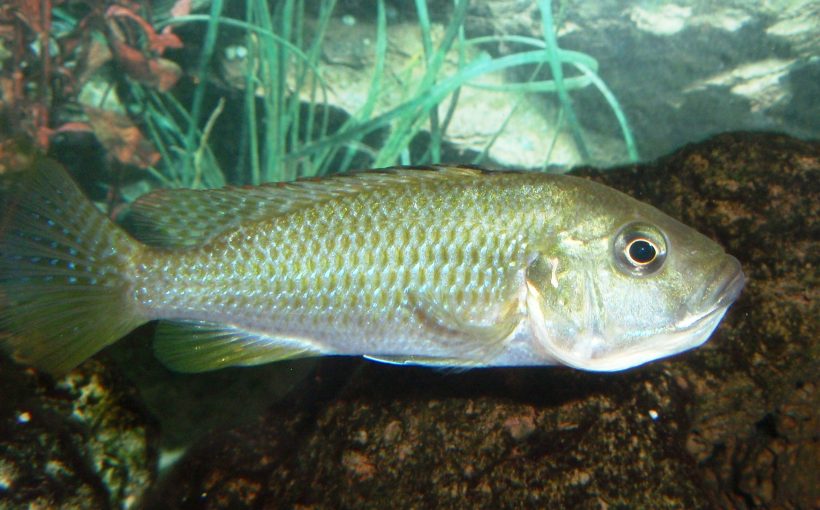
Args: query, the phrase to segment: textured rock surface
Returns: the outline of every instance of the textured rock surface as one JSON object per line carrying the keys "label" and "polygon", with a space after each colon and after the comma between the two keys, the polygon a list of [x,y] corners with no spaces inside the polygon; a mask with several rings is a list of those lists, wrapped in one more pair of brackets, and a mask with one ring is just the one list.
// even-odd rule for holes
{"label": "textured rock surface", "polygon": [[[705,501],[698,493],[693,462],[681,448],[686,428],[685,399],[672,377],[660,371],[643,371],[619,377],[591,376],[566,370],[487,370],[458,374],[366,364],[357,369],[341,391],[307,405],[279,406],[257,425],[205,441],[177,468],[157,501],[176,502],[177,508],[229,508],[250,504],[270,508],[501,508],[591,505],[594,501],[648,507],[704,507]],[[324,368],[343,375],[350,370],[331,360]],[[336,381],[321,381],[320,387],[333,388]]]}
{"label": "textured rock surface", "polygon": [[0,508],[87,509],[131,508],[155,479],[157,427],[144,411],[131,386],[99,361],[92,359],[56,382],[13,364],[0,355]]}
{"label": "textured rock surface", "polygon": [[650,168],[607,174],[603,180],[616,187],[630,190],[718,240],[742,261],[748,281],[744,294],[721,327],[719,341],[710,342],[686,363],[669,363],[670,371],[690,389],[692,422],[685,447],[699,463],[708,490],[718,498],[720,506],[742,508],[763,506],[809,508],[820,507],[820,425],[818,421],[820,372],[820,334],[818,330],[818,262],[820,251],[820,144],[777,135],[755,134],[730,134],[688,147]]}
{"label": "textured rock surface", "polygon": [[732,134],[691,146],[651,166],[590,174],[656,205],[720,241],[742,261],[750,283],[710,342],[696,351],[624,373],[601,375],[558,369],[479,370],[463,373],[386,366],[347,360],[324,360],[313,378],[255,423],[227,432],[213,434],[188,453],[146,504],[179,508],[431,508],[526,508],[627,508],[811,508],[820,506],[818,429],[819,337],[817,329],[818,187],[820,176],[820,145],[776,135]]}

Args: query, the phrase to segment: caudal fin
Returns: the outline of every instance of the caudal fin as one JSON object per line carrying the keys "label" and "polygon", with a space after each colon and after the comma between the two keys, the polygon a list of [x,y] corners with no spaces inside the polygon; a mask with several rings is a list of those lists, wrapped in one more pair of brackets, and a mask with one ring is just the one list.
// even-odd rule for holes
{"label": "caudal fin", "polygon": [[30,168],[11,177],[0,217],[0,346],[9,351],[19,360],[55,374],[64,373],[145,321],[129,291],[129,262],[142,247],[98,211],[57,163],[39,158]]}

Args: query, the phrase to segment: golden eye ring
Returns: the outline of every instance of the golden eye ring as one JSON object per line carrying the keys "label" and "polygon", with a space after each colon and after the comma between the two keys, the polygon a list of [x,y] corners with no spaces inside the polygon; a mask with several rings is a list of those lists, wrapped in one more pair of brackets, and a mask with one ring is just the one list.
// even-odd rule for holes
{"label": "golden eye ring", "polygon": [[642,237],[637,237],[629,242],[624,249],[624,256],[635,266],[644,266],[653,262],[657,257],[659,250],[652,240]]}
{"label": "golden eye ring", "polygon": [[614,239],[613,246],[613,253],[616,265],[621,271],[634,276],[647,276],[658,272],[665,262],[668,243],[666,237],[658,228],[651,225],[640,223],[630,223],[620,228]]}

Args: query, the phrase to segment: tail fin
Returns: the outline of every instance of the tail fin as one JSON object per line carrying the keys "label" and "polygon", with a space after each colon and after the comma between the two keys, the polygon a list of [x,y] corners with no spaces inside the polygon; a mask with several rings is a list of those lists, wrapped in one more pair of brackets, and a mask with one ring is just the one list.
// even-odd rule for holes
{"label": "tail fin", "polygon": [[56,374],[66,372],[145,321],[133,297],[129,295],[129,263],[142,247],[99,212],[58,164],[47,159],[37,159],[30,168],[9,178],[8,196],[0,213],[0,344],[23,362]]}

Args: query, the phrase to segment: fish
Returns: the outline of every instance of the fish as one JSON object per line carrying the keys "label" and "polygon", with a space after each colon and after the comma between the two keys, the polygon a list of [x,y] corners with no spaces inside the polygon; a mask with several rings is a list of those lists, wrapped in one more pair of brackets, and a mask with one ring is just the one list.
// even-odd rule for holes
{"label": "fish", "polygon": [[264,185],[204,190],[156,190],[131,203],[132,230],[127,231],[99,211],[58,163],[41,157],[12,179],[0,219],[0,346],[20,362],[54,374],[63,374],[145,322],[158,321],[153,343],[154,354],[173,371],[194,372],[327,355],[359,356],[389,364],[463,368],[561,365],[589,371],[620,371],[697,347],[708,339],[745,285],[741,264],[716,242],[649,205],[604,185],[576,176],[529,172],[492,171],[462,166],[398,167]]}

